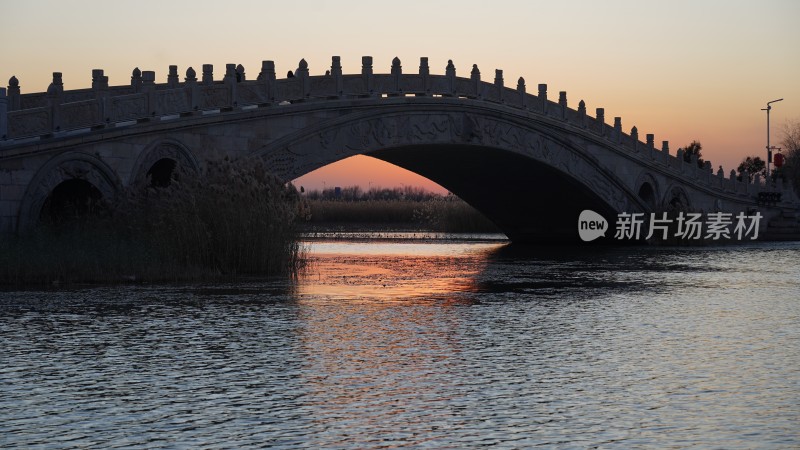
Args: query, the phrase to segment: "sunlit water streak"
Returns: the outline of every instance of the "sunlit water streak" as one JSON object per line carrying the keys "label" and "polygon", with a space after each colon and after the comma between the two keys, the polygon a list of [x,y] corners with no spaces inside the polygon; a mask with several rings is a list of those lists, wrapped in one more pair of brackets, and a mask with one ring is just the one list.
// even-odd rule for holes
{"label": "sunlit water streak", "polygon": [[797,448],[800,442],[800,244],[761,244],[707,248],[519,249],[493,239],[449,241],[393,236],[373,242],[345,240],[310,242],[312,263],[296,282],[257,281],[228,285],[86,287],[68,290],[4,292],[0,294],[0,447],[48,448],[235,447],[454,447],[498,444],[504,447],[630,447]]}

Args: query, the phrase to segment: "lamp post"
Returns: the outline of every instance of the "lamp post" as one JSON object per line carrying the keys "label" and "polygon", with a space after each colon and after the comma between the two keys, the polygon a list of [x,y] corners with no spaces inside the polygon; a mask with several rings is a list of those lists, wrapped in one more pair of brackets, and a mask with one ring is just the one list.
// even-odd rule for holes
{"label": "lamp post", "polygon": [[761,110],[767,111],[767,157],[766,174],[767,180],[769,180],[770,172],[770,164],[772,160],[772,150],[770,146],[770,122],[769,115],[771,108],[770,104],[784,100],[780,98],[781,99],[774,100],[767,103],[767,108]]}

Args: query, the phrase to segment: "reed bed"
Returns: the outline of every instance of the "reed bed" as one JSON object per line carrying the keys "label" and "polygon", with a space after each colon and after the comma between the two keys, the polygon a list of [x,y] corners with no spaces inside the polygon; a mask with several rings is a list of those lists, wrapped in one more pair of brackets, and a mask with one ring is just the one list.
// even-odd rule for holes
{"label": "reed bed", "polygon": [[294,273],[303,263],[303,252],[295,225],[309,215],[305,203],[292,185],[283,183],[271,174],[259,159],[233,160],[208,161],[202,174],[179,169],[168,187],[140,186],[129,190],[112,204],[107,204],[106,213],[66,223],[44,225],[26,235],[0,241],[0,283],[17,285],[51,283],[202,280],[228,278],[240,275],[273,275]]}

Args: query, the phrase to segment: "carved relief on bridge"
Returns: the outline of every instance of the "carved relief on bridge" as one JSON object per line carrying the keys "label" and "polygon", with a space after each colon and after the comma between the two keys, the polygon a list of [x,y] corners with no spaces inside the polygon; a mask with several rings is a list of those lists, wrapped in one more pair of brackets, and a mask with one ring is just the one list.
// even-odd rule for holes
{"label": "carved relief on bridge", "polygon": [[112,119],[116,122],[129,120],[141,117],[146,115],[147,107],[147,97],[143,94],[132,94],[112,98],[111,102],[112,112]]}
{"label": "carved relief on bridge", "polygon": [[100,115],[100,106],[96,100],[85,100],[77,102],[67,103],[61,105],[61,125],[63,129],[68,129],[93,126],[102,122]]}
{"label": "carved relief on bridge", "polygon": [[169,159],[175,162],[177,166],[199,172],[200,168],[199,164],[193,153],[184,145],[179,141],[172,139],[161,139],[148,145],[140,154],[133,166],[131,184],[134,186],[141,186],[147,182],[147,174],[157,162],[163,159]]}
{"label": "carved relief on bridge", "polygon": [[378,117],[364,117],[327,126],[317,131],[302,130],[274,145],[270,145],[259,151],[274,172],[285,179],[292,179],[335,161],[351,156],[381,149],[419,145],[454,144],[492,147],[522,154],[556,169],[580,182],[618,211],[638,211],[642,209],[632,193],[608,171],[601,169],[595,158],[588,154],[587,150],[557,134],[524,126],[498,117],[467,113],[430,112],[411,114],[389,114]]}
{"label": "carved relief on bridge", "polygon": [[50,115],[49,108],[41,107],[43,108],[37,108],[19,111],[14,111],[9,113],[9,117],[15,120],[9,120],[8,133],[11,138],[19,136],[32,136],[44,134],[50,132]]}
{"label": "carved relief on bridge", "polygon": [[105,200],[113,200],[122,187],[112,169],[97,157],[82,153],[73,152],[59,155],[49,161],[39,170],[30,183],[22,199],[18,227],[19,231],[26,231],[38,223],[42,208],[47,198],[58,185],[65,181],[77,179],[86,181],[99,190]]}

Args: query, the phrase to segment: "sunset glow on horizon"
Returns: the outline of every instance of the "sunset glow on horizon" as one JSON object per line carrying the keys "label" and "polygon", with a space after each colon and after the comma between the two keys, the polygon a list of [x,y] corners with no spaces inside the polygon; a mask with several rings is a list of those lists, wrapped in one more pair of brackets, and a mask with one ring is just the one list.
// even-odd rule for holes
{"label": "sunset glow on horizon", "polygon": [[[347,0],[271,3],[244,0],[230,5],[205,0],[164,2],[145,0],[131,4],[87,0],[72,3],[32,0],[5,5],[0,21],[0,85],[5,86],[12,75],[17,76],[23,93],[46,91],[52,72],[62,72],[66,90],[91,86],[91,69],[104,69],[111,85],[129,84],[132,69],[155,70],[158,83],[165,81],[169,64],[177,64],[181,78],[189,65],[199,72],[202,64],[214,64],[216,79],[221,79],[226,63],[242,63],[249,79],[256,78],[262,60],[274,60],[280,78],[304,57],[313,76],[327,71],[333,55],[341,56],[344,74],[361,72],[361,55],[373,55],[375,73],[389,73],[392,57],[400,57],[404,72],[417,72],[420,56],[429,57],[431,74],[443,74],[448,60],[452,58],[459,76],[468,76],[473,63],[478,65],[484,80],[494,79],[494,69],[503,69],[507,87],[523,76],[531,93],[539,83],[547,83],[550,100],[565,90],[572,109],[583,99],[592,117],[596,107],[604,107],[607,124],[620,116],[625,133],[636,125],[641,136],[654,132],[657,145],[668,139],[671,153],[694,140],[702,142],[704,158],[728,172],[748,155],[766,156],[766,101],[785,98],[771,110],[771,143],[779,146],[781,126],[788,121],[800,121],[800,60],[798,56],[800,2],[780,0],[762,2],[682,1],[658,3],[629,1],[603,2],[580,1],[551,3],[513,1],[405,2],[401,5]],[[326,167],[296,181],[307,189],[350,185],[391,187],[413,185],[443,193],[434,183],[369,157],[357,157]]]}

